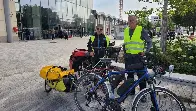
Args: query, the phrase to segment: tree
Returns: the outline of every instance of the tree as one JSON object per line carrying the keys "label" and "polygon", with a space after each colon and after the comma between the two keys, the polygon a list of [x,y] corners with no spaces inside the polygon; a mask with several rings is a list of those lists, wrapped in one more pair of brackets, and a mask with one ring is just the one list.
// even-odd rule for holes
{"label": "tree", "polygon": [[163,8],[164,6],[163,11],[162,17],[163,16],[162,20],[161,35],[161,44],[160,45],[162,49],[162,52],[165,53],[166,51],[166,45],[167,35],[167,31],[168,17],[167,10],[168,4],[168,0],[164,0],[164,4]]}
{"label": "tree", "polygon": [[164,5],[163,5],[164,7],[160,9],[163,11],[162,16],[162,20],[161,35],[162,33],[161,38],[161,47],[163,52],[167,51],[166,50],[166,44],[167,32],[168,16],[168,12],[167,14],[168,9],[168,5],[170,5],[171,8],[168,10],[175,10],[179,12],[179,15],[184,15],[188,12],[190,12],[196,9],[195,4],[196,4],[196,0],[139,0],[137,1],[148,2],[156,2],[161,3],[161,1],[164,1]]}
{"label": "tree", "polygon": [[173,14],[172,19],[174,22],[175,23],[178,25],[186,27],[189,27],[189,30],[192,25],[193,29],[193,33],[195,31],[196,21],[195,22],[196,18],[196,8],[195,10],[187,12],[186,13],[182,15],[183,14],[178,13],[178,11],[175,12],[175,14]]}
{"label": "tree", "polygon": [[73,20],[73,21],[75,25],[75,27],[77,27],[81,24],[82,24],[83,19],[76,14],[74,14],[73,18],[72,16]]}
{"label": "tree", "polygon": [[196,6],[196,0],[168,0],[169,2],[169,6],[170,4],[171,9],[173,9],[177,10],[180,15],[184,15],[188,12],[191,11],[191,12],[195,10],[196,8],[195,4]]}
{"label": "tree", "polygon": [[127,12],[124,13],[131,15],[136,15],[138,17],[138,21],[139,25],[143,26],[145,29],[151,29],[152,28],[152,24],[150,23],[148,19],[149,15],[151,15],[153,11],[153,8],[152,8],[148,10],[147,11],[146,7],[143,7],[142,10],[134,10],[136,11],[131,10]]}
{"label": "tree", "polygon": [[155,25],[155,27],[161,27],[160,21],[158,21]]}
{"label": "tree", "polygon": [[94,15],[90,15],[88,19],[87,20],[87,31],[93,33],[94,33],[95,24],[95,20]]}

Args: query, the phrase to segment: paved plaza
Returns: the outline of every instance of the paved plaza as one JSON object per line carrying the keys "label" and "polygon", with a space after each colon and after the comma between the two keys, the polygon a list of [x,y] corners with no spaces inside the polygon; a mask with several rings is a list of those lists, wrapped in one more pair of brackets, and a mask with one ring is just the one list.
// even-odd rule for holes
{"label": "paved plaza", "polygon": [[[44,91],[44,80],[39,76],[39,72],[42,67],[48,65],[58,65],[68,67],[68,63],[69,57],[72,51],[76,48],[86,48],[86,44],[88,41],[88,37],[84,38],[75,37],[68,40],[60,39],[53,40],[57,43],[51,43],[50,44],[51,40],[44,40],[23,42],[17,42],[9,44],[10,43],[1,43],[0,46],[1,51],[0,52],[0,83],[1,81],[0,88],[0,107],[1,111],[60,111],[78,111],[74,103],[73,97],[73,93],[61,93],[53,91],[47,95]],[[117,44],[121,44],[118,41]]]}
{"label": "paved plaza", "polygon": [[76,48],[86,48],[86,44],[88,40],[84,38],[83,39],[79,38],[73,38],[69,40],[60,39],[54,40],[58,43],[51,43],[50,44],[51,40],[27,41],[29,42],[16,42],[11,44],[5,43],[1,43],[0,46],[1,51],[0,52],[0,81],[1,81],[0,88],[0,107],[1,111],[30,111],[28,110],[37,111],[52,111],[56,110],[61,111],[61,110],[68,111],[75,111],[77,110],[73,101],[73,94],[69,94],[54,92],[55,94],[50,93],[50,95],[46,95],[44,91],[44,81],[39,75],[40,68],[46,65],[59,65],[63,66],[68,67],[68,63],[69,57],[72,51]]}

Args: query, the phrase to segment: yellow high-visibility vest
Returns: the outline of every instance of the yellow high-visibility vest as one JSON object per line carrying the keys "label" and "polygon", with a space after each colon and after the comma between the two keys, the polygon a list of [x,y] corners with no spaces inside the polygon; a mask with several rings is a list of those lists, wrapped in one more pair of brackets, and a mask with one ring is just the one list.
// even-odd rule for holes
{"label": "yellow high-visibility vest", "polygon": [[131,54],[137,54],[141,52],[144,52],[144,40],[141,39],[142,26],[141,28],[141,26],[137,26],[134,31],[132,37],[130,37],[129,32],[130,28],[129,30],[129,27],[125,28],[124,33],[124,42],[126,53]]}
{"label": "yellow high-visibility vest", "polygon": [[[107,35],[106,37],[107,47],[109,46],[110,39]],[[91,36],[91,39],[90,37],[92,44],[94,42],[95,38],[95,36]]]}

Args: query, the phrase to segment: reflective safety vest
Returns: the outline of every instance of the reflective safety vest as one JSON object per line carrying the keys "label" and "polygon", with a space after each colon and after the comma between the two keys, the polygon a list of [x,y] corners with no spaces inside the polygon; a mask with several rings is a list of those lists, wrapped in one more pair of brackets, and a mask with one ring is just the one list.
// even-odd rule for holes
{"label": "reflective safety vest", "polygon": [[[108,36],[104,36],[106,37],[107,47],[109,46],[110,38]],[[90,37],[92,44],[94,42],[95,38],[95,36],[91,36],[91,39]]]}
{"label": "reflective safety vest", "polygon": [[130,31],[129,27],[125,28],[124,33],[124,42],[126,53],[131,54],[137,54],[141,52],[144,52],[144,40],[141,39],[142,26],[141,28],[141,26],[137,26],[134,31],[132,37],[130,37],[129,32]]}

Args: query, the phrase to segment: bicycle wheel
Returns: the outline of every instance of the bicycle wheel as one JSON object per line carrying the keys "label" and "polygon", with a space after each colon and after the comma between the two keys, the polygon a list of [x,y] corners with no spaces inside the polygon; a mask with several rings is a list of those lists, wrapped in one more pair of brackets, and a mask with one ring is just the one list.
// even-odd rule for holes
{"label": "bicycle wheel", "polygon": [[[106,85],[104,83],[99,86],[96,91],[92,92],[90,91],[97,83],[101,78],[98,75],[94,74],[86,74],[84,75],[78,79],[76,86],[76,89],[74,95],[74,99],[77,106],[80,111],[96,111],[103,110],[101,109],[105,106],[106,102],[105,102],[108,97],[108,93]],[[93,103],[94,102],[96,103]]]}
{"label": "bicycle wheel", "polygon": [[[175,94],[169,90],[161,87],[155,87],[156,96],[156,100],[159,108],[159,111],[186,111],[186,109],[183,103],[176,94]],[[150,88],[149,88],[142,90],[135,98],[132,105],[132,111],[156,111],[155,107],[153,106],[153,102],[150,100],[152,100],[150,95],[152,91]],[[144,104],[148,104],[150,107],[144,105]],[[167,97],[169,97],[172,99],[167,99]],[[163,100],[157,100],[160,99],[163,98]],[[177,102],[175,103],[173,105],[173,102]],[[145,101],[142,100],[145,98]],[[162,102],[166,101],[165,102],[165,103]],[[149,95],[150,97],[147,96]]]}

